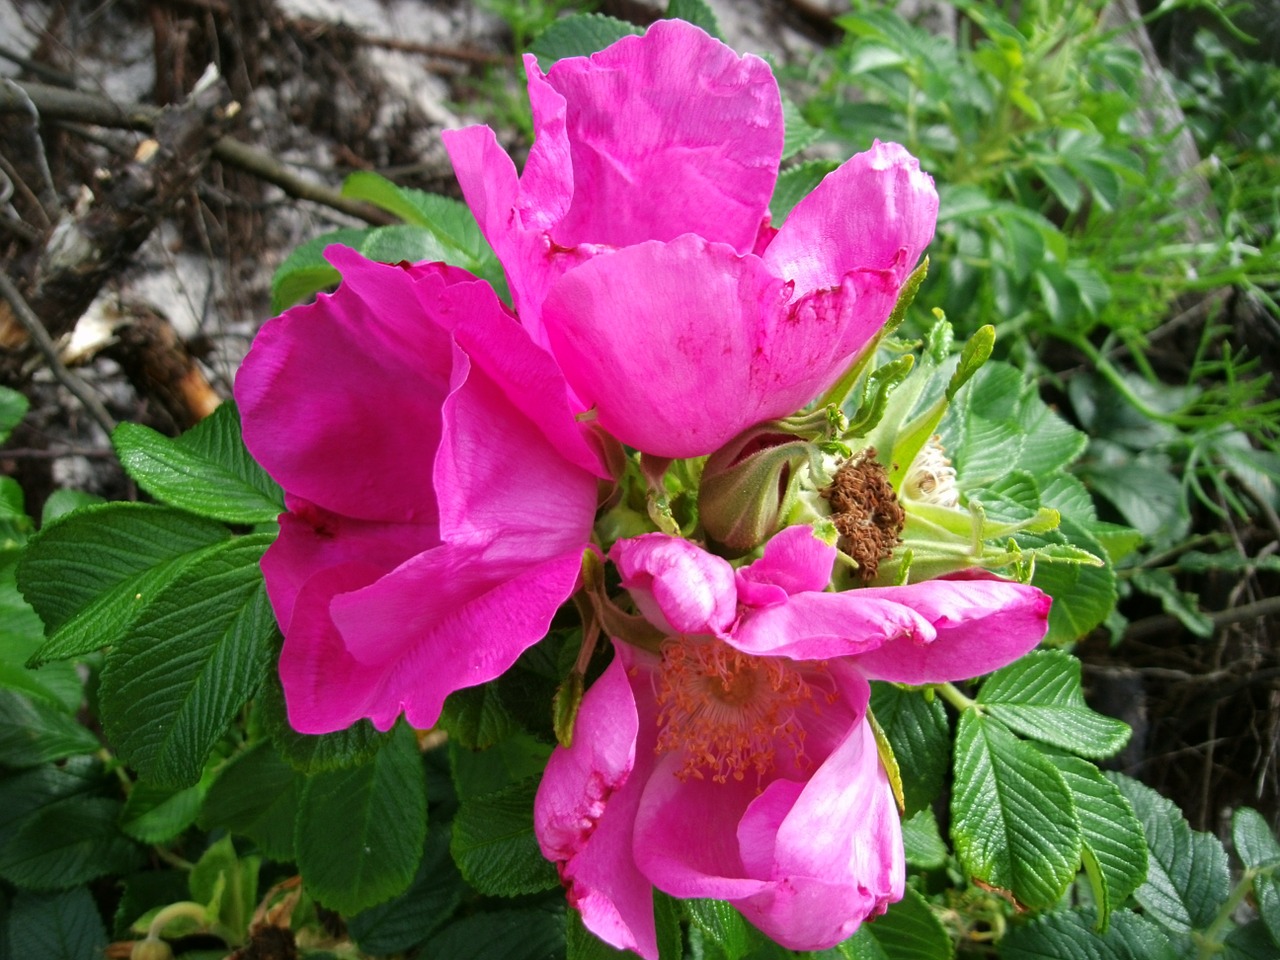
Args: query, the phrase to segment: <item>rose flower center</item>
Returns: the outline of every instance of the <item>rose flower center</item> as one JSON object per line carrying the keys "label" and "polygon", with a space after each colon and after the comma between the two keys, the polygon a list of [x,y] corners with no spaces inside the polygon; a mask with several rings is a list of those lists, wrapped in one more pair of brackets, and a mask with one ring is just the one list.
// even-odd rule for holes
{"label": "rose flower center", "polygon": [[676,637],[662,643],[662,667],[657,682],[656,698],[659,708],[657,753],[681,753],[684,762],[677,774],[681,779],[711,777],[713,781],[743,780],[749,770],[761,778],[774,770],[778,750],[789,751],[797,764],[805,765],[805,734],[799,714],[816,708],[810,683],[785,659],[749,656],[720,641],[704,638]]}

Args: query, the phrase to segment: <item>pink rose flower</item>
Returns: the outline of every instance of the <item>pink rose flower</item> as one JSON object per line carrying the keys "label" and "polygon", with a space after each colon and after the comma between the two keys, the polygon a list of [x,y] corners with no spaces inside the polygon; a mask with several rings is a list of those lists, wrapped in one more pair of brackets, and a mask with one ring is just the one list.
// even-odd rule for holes
{"label": "pink rose flower", "polygon": [[402,712],[418,728],[433,725],[449,692],[495,678],[545,634],[554,612],[575,588],[597,505],[597,480],[608,475],[572,414],[565,382],[549,356],[531,342],[488,285],[461,270],[437,264],[391,266],[369,262],[350,249],[334,246],[325,254],[344,276],[337,291],[264,324],[236,379],[235,389],[248,450],[287,491],[279,536],[262,561],[268,592],[285,637],[279,668],[291,724],[306,734],[335,731],[365,717],[387,730]]}
{"label": "pink rose flower", "polygon": [[550,760],[535,802],[535,826],[543,854],[557,863],[570,898],[587,927],[608,943],[657,960],[651,887],[682,898],[726,899],[775,942],[795,950],[819,950],[840,942],[902,895],[905,871],[898,811],[866,717],[870,678],[916,683],[952,681],[988,672],[1032,649],[1045,634],[1050,600],[1040,590],[979,573],[898,587],[826,592],[836,552],[805,527],[789,527],[770,540],[761,559],[739,571],[688,541],[653,533],[615,544],[610,555],[644,616],[669,635],[657,655],[617,641],[615,658],[583,700],[571,749],[558,748]]}
{"label": "pink rose flower", "polygon": [[741,57],[697,28],[679,21],[659,21],[642,37],[626,37],[593,57],[563,59],[543,75],[533,57],[525,57],[536,138],[522,176],[486,126],[444,133],[462,190],[506,271],[517,310],[530,335],[553,352],[583,408],[595,407],[600,425],[624,443],[659,457],[708,455],[750,425],[796,412],[836,381],[889,316],[901,287],[933,235],[939,201],[931,181],[901,146],[877,143],[833,172],[792,211],[779,231],[768,226],[768,208],[778,173],[784,134],[780,94],[767,64],[752,55]]}

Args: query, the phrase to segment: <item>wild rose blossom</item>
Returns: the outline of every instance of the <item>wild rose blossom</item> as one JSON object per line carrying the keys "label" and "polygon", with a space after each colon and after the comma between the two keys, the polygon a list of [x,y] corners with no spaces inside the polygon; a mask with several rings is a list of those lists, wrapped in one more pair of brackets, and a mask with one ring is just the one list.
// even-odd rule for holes
{"label": "wild rose blossom", "polygon": [[576,586],[596,507],[598,478],[608,476],[569,408],[566,384],[551,358],[531,342],[488,285],[459,269],[437,264],[390,266],[370,262],[345,247],[330,247],[325,254],[344,277],[336,293],[290,310],[263,326],[234,386],[248,449],[287,492],[279,536],[262,561],[269,596],[285,637],[279,668],[291,724],[304,733],[334,732],[366,716],[384,730],[402,713],[420,729],[434,725],[447,693],[492,679],[546,633],[551,617]]}
{"label": "wild rose blossom", "polygon": [[583,699],[572,748],[557,748],[549,763],[535,803],[535,826],[543,854],[557,863],[570,897],[588,928],[609,943],[657,960],[651,887],[679,896],[726,899],[776,942],[796,950],[826,949],[850,936],[862,922],[902,896],[905,872],[898,811],[866,717],[870,678],[916,684],[963,679],[996,669],[1035,647],[1046,631],[1049,600],[1040,590],[979,572],[903,586],[826,593],[836,553],[807,527],[789,527],[767,543],[762,559],[738,570],[686,540],[654,533],[615,543],[610,554],[639,610],[668,636],[657,654],[616,642],[616,657]]}
{"label": "wild rose blossom", "polygon": [[679,21],[659,21],[640,37],[626,37],[593,57],[562,59],[543,74],[532,56],[525,59],[536,139],[521,177],[489,128],[473,127],[443,134],[465,196],[505,269],[518,313],[533,339],[553,352],[583,408],[594,407],[601,426],[627,445],[663,458],[707,455],[752,424],[794,413],[834,383],[886,320],[904,281],[933,235],[938,202],[932,181],[901,146],[880,143],[845,163],[794,208],[779,231],[768,226],[768,208],[778,173],[784,134],[780,92],[767,64],[754,56],[741,57],[697,28]]}

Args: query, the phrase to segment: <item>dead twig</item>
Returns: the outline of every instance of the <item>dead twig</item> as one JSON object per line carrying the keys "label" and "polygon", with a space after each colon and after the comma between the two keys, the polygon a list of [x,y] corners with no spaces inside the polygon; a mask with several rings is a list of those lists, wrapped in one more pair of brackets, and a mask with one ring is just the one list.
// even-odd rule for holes
{"label": "dead twig", "polygon": [[25,329],[29,338],[44,358],[54,377],[73,394],[109,436],[117,424],[84,381],[64,366],[60,358],[56,347],[41,321],[6,274],[0,270],[0,294],[7,302],[17,320]]}

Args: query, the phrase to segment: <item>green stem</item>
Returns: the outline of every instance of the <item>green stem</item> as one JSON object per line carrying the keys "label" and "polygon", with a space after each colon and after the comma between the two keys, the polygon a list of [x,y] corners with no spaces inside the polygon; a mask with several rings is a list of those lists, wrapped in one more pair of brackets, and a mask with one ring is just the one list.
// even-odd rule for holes
{"label": "green stem", "polygon": [[1273,868],[1246,868],[1241,878],[1208,927],[1196,938],[1198,945],[1196,960],[1208,960],[1221,952],[1224,947],[1221,938],[1224,928],[1231,923],[1232,915],[1253,887],[1255,878],[1260,875],[1270,873]]}
{"label": "green stem", "polygon": [[208,914],[205,906],[194,902],[186,901],[171,904],[163,908],[155,916],[148,927],[147,938],[152,939],[160,939],[163,930],[171,921],[184,917],[194,920],[202,929],[208,926]]}
{"label": "green stem", "polygon": [[981,713],[981,708],[977,702],[963,694],[953,683],[944,683],[933,685],[933,689],[945,700],[962,713],[969,710],[973,710]]}

